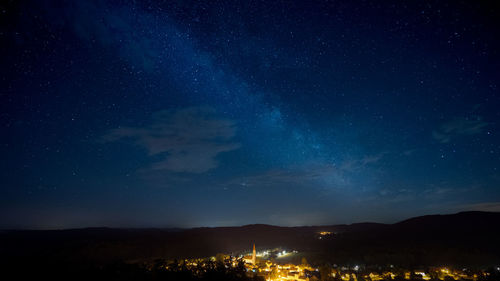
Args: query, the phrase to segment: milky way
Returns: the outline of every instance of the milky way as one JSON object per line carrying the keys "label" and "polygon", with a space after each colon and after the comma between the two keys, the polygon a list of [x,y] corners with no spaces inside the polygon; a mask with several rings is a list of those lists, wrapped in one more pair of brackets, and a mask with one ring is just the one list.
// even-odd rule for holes
{"label": "milky way", "polygon": [[4,126],[1,143],[2,159],[0,198],[0,227],[55,228],[95,226],[209,226],[263,223],[282,225],[326,224],[365,221],[392,222],[415,215],[473,210],[500,210],[500,139],[498,135],[500,111],[498,39],[496,35],[497,9],[482,4],[435,1],[388,2],[366,1],[305,2],[243,1],[163,1],[39,1],[20,3],[1,4],[2,85],[0,118]]}

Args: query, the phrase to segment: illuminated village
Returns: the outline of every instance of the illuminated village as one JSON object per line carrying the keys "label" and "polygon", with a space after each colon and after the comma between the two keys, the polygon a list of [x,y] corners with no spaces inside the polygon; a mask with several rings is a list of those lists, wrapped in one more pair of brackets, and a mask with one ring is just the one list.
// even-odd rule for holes
{"label": "illuminated village", "polygon": [[[429,267],[425,269],[411,270],[407,270],[390,265],[386,268],[377,267],[377,268],[366,267],[361,265],[341,266],[337,265],[317,267],[310,266],[304,257],[299,265],[284,261],[291,257],[301,255],[296,251],[290,251],[279,249],[256,251],[254,244],[252,252],[237,256],[223,255],[220,254],[216,257],[211,257],[211,261],[221,260],[230,261],[231,266],[237,266],[239,262],[243,263],[249,277],[258,276],[267,281],[290,280],[308,281],[323,280],[334,280],[353,281],[364,280],[368,281],[393,280],[481,280],[490,274],[486,272],[466,269],[452,269],[448,267]],[[185,260],[186,267],[195,267],[199,265],[197,260]],[[322,236],[332,234],[328,232],[320,232],[318,237],[320,240]],[[495,269],[500,271],[500,267]]]}
{"label": "illuminated village", "polygon": [[[445,267],[433,267],[417,270],[407,270],[390,265],[388,269],[376,268],[378,269],[366,268],[360,265],[348,266],[342,266],[334,265],[330,267],[324,267],[318,268],[310,265],[303,259],[302,264],[282,263],[278,260],[298,254],[298,251],[274,250],[268,250],[257,252],[254,245],[253,252],[249,255],[235,257],[227,255],[216,257],[211,257],[212,262],[220,258],[231,261],[232,266],[237,266],[238,262],[243,262],[249,277],[258,276],[267,281],[277,281],[296,280],[301,281],[332,280],[354,281],[363,280],[367,281],[402,280],[481,280],[490,274],[486,272],[464,269],[459,270]],[[188,268],[197,267],[200,260],[185,260],[185,263]],[[277,254],[277,259],[269,258],[273,252]]]}
{"label": "illuminated village", "polygon": [[[331,279],[348,281],[367,280],[375,281],[382,280],[393,280],[397,277],[402,277],[398,279],[413,280],[429,280],[433,279],[444,280],[478,280],[479,276],[487,273],[477,272],[471,273],[464,269],[462,271],[445,268],[431,268],[427,270],[403,271],[399,270],[373,271],[362,269],[358,264],[350,267],[342,266],[333,266],[326,272]],[[253,255],[243,257],[249,275],[255,274],[264,277],[267,281],[280,280],[326,280],[330,278],[321,278],[321,274],[319,268],[312,267],[304,259],[301,264],[279,263],[275,263],[265,259],[269,254],[270,250],[256,253],[254,245]],[[278,260],[289,255],[293,255],[299,253],[296,251],[282,251],[278,253]],[[322,235],[328,235],[331,233],[322,233]]]}

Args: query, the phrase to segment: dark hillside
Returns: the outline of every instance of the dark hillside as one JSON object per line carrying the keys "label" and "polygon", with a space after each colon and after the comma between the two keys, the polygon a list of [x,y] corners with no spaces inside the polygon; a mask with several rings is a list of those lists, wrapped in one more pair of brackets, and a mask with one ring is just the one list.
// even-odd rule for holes
{"label": "dark hillside", "polygon": [[[398,264],[407,265],[440,264],[481,265],[498,263],[500,259],[500,213],[467,212],[450,215],[435,215],[412,218],[392,225],[368,223],[328,226],[282,227],[267,225],[249,225],[238,227],[228,227],[181,229],[127,229],[93,228],[65,230],[38,231],[22,230],[5,231],[0,234],[0,246],[1,258],[5,261],[32,259],[64,260],[66,262],[77,262],[106,263],[121,260],[129,261],[150,260],[157,258],[179,258],[212,256],[219,252],[236,254],[249,250],[254,242],[259,250],[280,247],[311,253],[313,257],[312,262],[358,263],[369,264]],[[336,233],[322,239],[318,239],[318,231],[328,231]]]}

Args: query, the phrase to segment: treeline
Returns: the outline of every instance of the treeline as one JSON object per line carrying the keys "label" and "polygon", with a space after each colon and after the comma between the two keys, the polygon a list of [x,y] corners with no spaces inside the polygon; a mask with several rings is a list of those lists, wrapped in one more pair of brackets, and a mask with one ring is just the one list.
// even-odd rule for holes
{"label": "treeline", "polygon": [[1,271],[4,276],[10,276],[11,280],[67,280],[84,281],[98,280],[115,281],[158,281],[156,280],[168,281],[264,281],[263,277],[248,275],[243,262],[241,261],[234,265],[228,260],[218,261],[204,260],[200,260],[196,266],[187,266],[184,262],[159,260],[149,264],[131,264],[122,262],[118,262],[104,265],[88,264],[79,264],[69,263],[62,261],[55,263],[54,261],[48,262],[41,260],[27,260],[22,262],[18,261],[7,266],[3,264],[5,267]]}

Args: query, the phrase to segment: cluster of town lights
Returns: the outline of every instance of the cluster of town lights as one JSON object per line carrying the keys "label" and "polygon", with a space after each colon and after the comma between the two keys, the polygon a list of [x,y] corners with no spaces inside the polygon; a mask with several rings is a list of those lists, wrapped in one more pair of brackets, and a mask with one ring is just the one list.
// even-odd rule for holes
{"label": "cluster of town lights", "polygon": [[[377,281],[400,278],[407,280],[417,277],[422,280],[430,280],[434,278],[441,280],[453,279],[454,280],[477,280],[482,276],[488,276],[488,272],[472,271],[465,269],[459,270],[446,267],[432,267],[425,270],[415,270],[411,271],[402,269],[396,269],[393,264],[386,270],[371,271],[362,265],[356,265],[347,267],[343,266],[339,267],[336,265],[326,270],[331,277],[339,278],[344,281],[358,281],[358,278],[365,280]],[[267,281],[293,281],[316,281],[321,279],[320,269],[311,266],[305,262],[299,265],[288,263],[284,264],[273,261],[267,258],[274,255],[276,257],[292,256],[298,253],[297,251],[277,250],[268,250],[256,252],[254,247],[253,254],[239,257],[244,261],[246,270],[249,276],[257,275],[263,277]],[[240,259],[233,257],[225,256],[225,258],[231,258],[231,264],[235,267]],[[186,260],[187,266],[197,266],[196,260]],[[500,271],[500,267],[495,267],[496,270]],[[325,274],[324,268],[321,273]],[[259,256],[258,261],[255,256]],[[215,260],[215,256],[211,259]]]}

